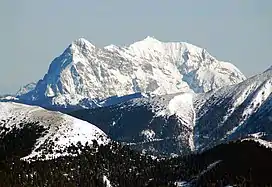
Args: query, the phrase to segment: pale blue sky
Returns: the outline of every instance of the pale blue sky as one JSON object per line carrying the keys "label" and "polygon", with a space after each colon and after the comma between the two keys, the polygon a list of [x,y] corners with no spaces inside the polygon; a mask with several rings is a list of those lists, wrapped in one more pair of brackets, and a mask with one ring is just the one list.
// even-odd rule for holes
{"label": "pale blue sky", "polygon": [[245,75],[249,76],[263,71],[271,65],[272,41],[272,0],[228,0],[224,1],[216,0],[185,0],[174,0],[170,1],[156,0],[125,0],[105,1],[83,0],[79,1],[65,0],[48,0],[44,1],[30,0],[4,0],[0,2],[1,43],[0,52],[1,58],[0,67],[0,94],[14,92],[21,86],[29,82],[36,81],[45,74],[51,61],[57,56],[74,40],[80,37],[84,37],[97,46],[104,46],[112,43],[119,45],[129,44],[150,35],[162,41],[185,41],[206,48],[208,52],[220,60],[230,61],[238,67]]}

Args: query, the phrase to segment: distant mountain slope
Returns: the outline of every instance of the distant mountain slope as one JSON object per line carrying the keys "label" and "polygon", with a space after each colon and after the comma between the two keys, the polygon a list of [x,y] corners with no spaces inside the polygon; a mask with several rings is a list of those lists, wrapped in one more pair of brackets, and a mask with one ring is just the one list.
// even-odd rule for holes
{"label": "distant mountain slope", "polygon": [[[177,94],[162,96],[158,96],[150,98],[139,98],[116,105],[107,107],[98,108],[91,110],[81,110],[70,113],[71,115],[90,122],[96,125],[112,138],[117,141],[125,143],[141,151],[156,154],[167,154],[171,153],[176,154],[189,154],[193,148],[194,150],[193,139],[193,125],[195,117],[192,105],[192,93],[185,93],[183,94]],[[183,104],[183,108],[178,107]]]}
{"label": "distant mountain slope", "polygon": [[237,85],[224,87],[220,90],[198,95],[195,99],[195,106],[197,117],[195,128],[195,142],[196,146],[205,147],[210,146],[210,144],[217,144],[222,142],[245,137],[251,134],[258,133],[263,134],[263,138],[269,138],[271,141],[272,127],[271,129],[272,122],[271,118],[272,114],[272,69],[265,70],[265,72],[250,78]]}
{"label": "distant mountain slope", "polygon": [[36,84],[37,83],[33,82],[31,83],[30,83],[22,87],[17,91],[16,96],[20,96],[29,92],[35,89],[36,85]]}
{"label": "distant mountain slope", "polygon": [[58,57],[53,60],[46,75],[42,79],[38,81],[36,87],[28,93],[21,95],[19,98],[27,103],[34,103],[42,106],[51,105],[66,107],[80,105],[88,100],[89,106],[94,107],[99,100],[114,96],[122,96],[137,93],[150,93],[158,95],[169,94],[180,92],[189,92],[202,93],[228,85],[239,83],[246,78],[233,64],[216,60],[206,50],[184,42],[161,42],[153,37],[148,37],[143,40],[134,43],[129,46],[122,47],[111,45],[103,48],[99,48],[82,38],[76,40]]}
{"label": "distant mountain slope", "polygon": [[[22,141],[30,142],[29,147],[32,153],[29,155],[24,155],[28,160],[37,156],[41,158],[44,153],[45,158],[53,158],[66,154],[66,148],[73,144],[75,145],[79,141],[83,144],[87,143],[92,144],[92,140],[96,140],[100,144],[106,144],[109,140],[105,133],[95,126],[86,122],[59,112],[48,111],[39,107],[23,105],[21,104],[6,102],[0,102],[0,137],[1,141],[7,141],[6,145],[13,141],[18,143],[19,145],[23,143]],[[18,145],[14,144],[11,148]]]}
{"label": "distant mountain slope", "polygon": [[182,154],[194,151],[198,151],[207,149],[219,144],[233,140],[241,139],[257,135],[264,140],[272,141],[272,117],[272,107],[271,103],[272,93],[272,70],[268,70],[263,73],[250,78],[238,84],[224,87],[220,89],[201,94],[185,93],[134,99],[118,105],[96,109],[72,112],[71,115],[88,121],[96,125],[108,134],[112,139],[125,142],[138,149],[158,154]]}

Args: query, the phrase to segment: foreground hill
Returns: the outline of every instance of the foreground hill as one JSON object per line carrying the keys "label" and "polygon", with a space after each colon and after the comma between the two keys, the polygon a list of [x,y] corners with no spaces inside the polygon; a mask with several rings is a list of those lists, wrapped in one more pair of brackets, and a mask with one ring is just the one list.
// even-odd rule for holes
{"label": "foreground hill", "polygon": [[100,144],[104,144],[109,141],[105,133],[94,125],[62,113],[49,111],[39,107],[7,102],[0,102],[0,139],[4,145],[6,151],[20,149],[25,150],[31,150],[31,153],[27,154],[24,152],[17,152],[18,156],[23,157],[26,159],[31,159],[37,157],[46,159],[60,156],[66,154],[66,148],[76,144],[80,141],[83,144],[87,143],[92,144],[92,140],[96,140]]}
{"label": "foreground hill", "polygon": [[[156,159],[143,155],[131,150],[125,146],[121,146],[115,143],[92,147],[84,146],[72,147],[68,150],[72,153],[80,151],[77,155],[61,157],[51,160],[28,162],[17,159],[11,156],[4,160],[0,160],[0,186],[60,186],[86,186],[97,187],[102,186],[123,187],[162,186],[188,186],[192,187],[197,186],[201,187],[210,186],[268,186],[272,184],[271,175],[272,162],[271,161],[272,151],[253,141],[239,141],[217,146],[208,151],[199,154],[182,157],[160,159]],[[0,140],[0,149],[3,143]]]}

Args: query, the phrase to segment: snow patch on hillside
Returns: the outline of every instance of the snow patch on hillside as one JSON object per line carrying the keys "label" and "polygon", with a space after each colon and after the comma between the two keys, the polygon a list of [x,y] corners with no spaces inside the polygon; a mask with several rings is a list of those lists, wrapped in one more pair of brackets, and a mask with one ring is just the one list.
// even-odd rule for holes
{"label": "snow patch on hillside", "polygon": [[154,131],[150,129],[146,129],[141,132],[141,136],[143,136],[145,140],[150,141],[154,139],[155,135],[156,135]]}
{"label": "snow patch on hillside", "polygon": [[267,141],[259,138],[247,138],[240,141],[251,141],[252,140],[267,148],[272,148],[272,142],[271,141]]}

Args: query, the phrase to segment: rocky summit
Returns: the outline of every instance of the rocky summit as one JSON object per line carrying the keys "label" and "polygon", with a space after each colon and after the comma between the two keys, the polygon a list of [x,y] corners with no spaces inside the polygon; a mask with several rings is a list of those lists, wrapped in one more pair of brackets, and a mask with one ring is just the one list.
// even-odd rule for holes
{"label": "rocky summit", "polygon": [[147,37],[128,46],[121,46],[111,45],[101,48],[95,46],[85,39],[81,38],[72,42],[59,57],[55,58],[50,65],[49,70],[42,79],[38,81],[35,88],[26,93],[19,95],[20,99],[31,104],[61,106],[65,107],[79,105],[85,105],[87,101],[89,106],[95,107],[99,101],[114,96],[122,96],[137,93],[146,93],[158,95],[170,94],[180,92],[184,92],[203,93],[229,85],[235,84],[245,80],[245,76],[233,65],[230,63],[217,60],[204,49],[184,42],[162,42],[152,37]]}

